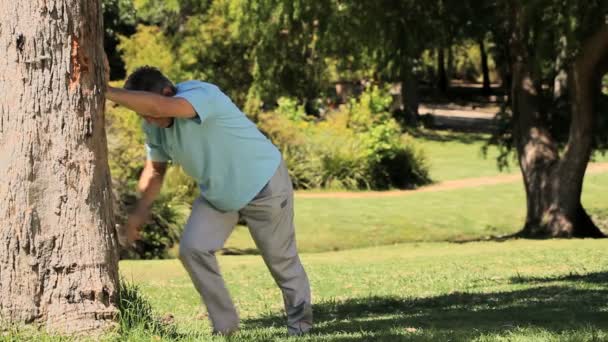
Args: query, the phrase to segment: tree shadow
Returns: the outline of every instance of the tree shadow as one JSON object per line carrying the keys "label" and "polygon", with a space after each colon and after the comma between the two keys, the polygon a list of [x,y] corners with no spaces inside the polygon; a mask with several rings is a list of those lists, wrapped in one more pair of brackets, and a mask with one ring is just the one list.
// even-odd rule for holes
{"label": "tree shadow", "polygon": [[486,143],[488,139],[486,134],[482,133],[470,132],[467,133],[463,132],[447,130],[437,130],[441,132],[441,133],[431,129],[408,128],[407,133],[416,138],[420,138],[432,141],[441,142],[457,142],[465,144],[470,144],[482,142],[482,143]]}
{"label": "tree shadow", "polygon": [[237,256],[242,255],[259,255],[261,254],[258,248],[241,248],[225,247],[227,248],[223,248],[218,251],[218,254],[223,255]]}
{"label": "tree shadow", "polygon": [[[606,311],[608,290],[576,288],[565,284],[558,286],[543,286],[508,292],[480,293],[453,293],[435,297],[421,298],[374,297],[327,301],[314,305],[315,317],[315,330],[311,340],[338,341],[362,341],[367,340],[386,341],[414,340],[418,341],[447,340],[471,340],[483,335],[507,333],[517,328],[539,328],[556,333],[591,327],[603,329],[608,328],[608,312]],[[550,281],[571,280],[594,283],[608,281],[608,273],[575,276],[574,278],[530,278],[531,282],[541,283]],[[244,321],[245,325],[252,326],[284,325],[285,318],[281,315],[268,315],[263,317]]]}
{"label": "tree shadow", "polygon": [[478,237],[468,238],[458,238],[449,240],[448,242],[458,244],[463,244],[477,242],[504,242],[521,238],[519,234],[515,233],[516,234],[498,235],[494,235]]}
{"label": "tree shadow", "polygon": [[579,282],[591,284],[601,284],[608,285],[608,272],[595,272],[586,274],[571,273],[567,275],[563,275],[550,277],[531,277],[519,276],[510,278],[510,283],[525,284],[531,284],[535,283],[539,284],[553,282]]}

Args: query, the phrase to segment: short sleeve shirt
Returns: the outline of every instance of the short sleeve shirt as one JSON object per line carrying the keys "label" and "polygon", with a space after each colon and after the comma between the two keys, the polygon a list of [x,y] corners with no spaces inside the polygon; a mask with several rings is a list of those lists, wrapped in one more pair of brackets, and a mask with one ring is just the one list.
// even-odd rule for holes
{"label": "short sleeve shirt", "polygon": [[237,211],[250,202],[272,177],[280,164],[281,156],[279,151],[217,86],[199,81],[189,81],[178,84],[176,96],[187,100],[195,109],[197,116],[191,119],[176,118],[170,128],[161,128],[144,122],[143,127],[146,137],[147,159],[154,161],[169,161],[181,165],[185,172],[196,180],[200,186],[203,197],[216,208],[223,211]]}

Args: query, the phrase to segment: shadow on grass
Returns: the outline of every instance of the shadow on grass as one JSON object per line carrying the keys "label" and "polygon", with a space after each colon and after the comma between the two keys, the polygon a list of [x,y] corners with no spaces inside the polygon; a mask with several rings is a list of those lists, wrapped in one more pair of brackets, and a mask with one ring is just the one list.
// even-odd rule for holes
{"label": "shadow on grass", "polygon": [[240,255],[260,255],[260,251],[256,248],[222,248],[219,252],[218,254],[223,255],[239,256]]}
{"label": "shadow on grass", "polygon": [[411,128],[406,131],[414,137],[423,139],[431,141],[444,142],[457,142],[465,144],[484,143],[488,141],[487,134],[479,133],[474,133],[470,132],[468,133],[458,132],[446,130],[440,130],[436,131],[431,129],[413,129]]}
{"label": "shadow on grass", "polygon": [[516,232],[515,234],[499,235],[484,236],[480,237],[466,238],[459,238],[449,239],[447,242],[458,244],[462,244],[478,242],[504,242],[512,240],[522,238]]}
{"label": "shadow on grass", "polygon": [[594,272],[596,273],[583,274],[571,273],[567,275],[558,276],[552,277],[526,277],[522,276],[514,277],[510,278],[511,283],[524,284],[532,284],[536,283],[539,284],[553,282],[579,282],[593,284],[599,284],[608,285],[608,272]]}
{"label": "shadow on grass", "polygon": [[[517,291],[489,293],[454,293],[435,297],[410,299],[393,297],[374,297],[323,302],[314,306],[316,326],[311,340],[338,341],[354,341],[377,340],[388,341],[411,340],[429,341],[434,340],[469,340],[485,335],[506,334],[519,328],[538,328],[557,334],[584,328],[608,329],[607,297],[608,290],[575,288],[565,284],[558,286],[540,286]],[[602,273],[560,278],[531,278],[531,282],[544,282],[566,280],[595,283],[608,281],[608,273]],[[280,314],[249,320],[244,323],[250,326],[284,325],[284,318]]]}

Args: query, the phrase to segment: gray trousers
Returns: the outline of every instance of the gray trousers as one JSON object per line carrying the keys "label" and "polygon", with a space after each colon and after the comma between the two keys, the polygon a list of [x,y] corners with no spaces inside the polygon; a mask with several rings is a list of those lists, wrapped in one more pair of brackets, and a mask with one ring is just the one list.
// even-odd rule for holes
{"label": "gray trousers", "polygon": [[220,212],[201,197],[194,202],[191,215],[181,238],[179,256],[207,308],[214,331],[219,333],[232,331],[238,328],[239,318],[221,275],[215,253],[222,247],[237,223],[239,216],[243,217],[257,246],[261,253],[264,261],[282,292],[287,316],[288,331],[291,335],[306,332],[312,327],[312,316],[310,286],[307,276],[297,253],[293,218],[294,214],[293,188],[284,161],[268,183],[248,205],[238,212]]}

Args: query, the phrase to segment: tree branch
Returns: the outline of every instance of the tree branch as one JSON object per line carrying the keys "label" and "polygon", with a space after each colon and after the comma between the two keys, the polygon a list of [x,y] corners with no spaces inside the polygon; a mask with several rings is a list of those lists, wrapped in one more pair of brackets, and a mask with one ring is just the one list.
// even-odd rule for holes
{"label": "tree branch", "polygon": [[568,141],[560,167],[563,182],[567,184],[565,191],[572,193],[572,191],[582,191],[582,179],[577,180],[576,174],[584,173],[591,153],[593,127],[597,116],[595,105],[598,82],[608,69],[608,25],[604,25],[585,41],[571,68],[569,80],[570,84],[570,95],[572,111],[572,118]]}

